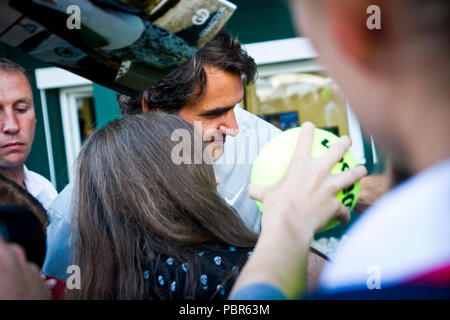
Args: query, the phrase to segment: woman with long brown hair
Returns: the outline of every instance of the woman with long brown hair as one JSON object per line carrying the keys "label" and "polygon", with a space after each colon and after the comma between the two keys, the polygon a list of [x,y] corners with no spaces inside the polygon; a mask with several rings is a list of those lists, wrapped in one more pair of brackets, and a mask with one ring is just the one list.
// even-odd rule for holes
{"label": "woman with long brown hair", "polygon": [[161,113],[152,114],[127,116],[113,121],[91,135],[85,143],[78,158],[77,167],[73,225],[74,245],[74,264],[79,265],[81,272],[81,289],[68,291],[68,297],[83,299],[222,299],[226,298],[238,272],[250,255],[257,237],[217,193],[213,166],[202,161],[176,164],[171,157],[179,142],[171,139],[172,133],[178,128],[188,133],[189,140],[182,152],[190,153],[190,159],[203,159],[203,148],[194,145],[196,134],[192,126],[178,117]]}

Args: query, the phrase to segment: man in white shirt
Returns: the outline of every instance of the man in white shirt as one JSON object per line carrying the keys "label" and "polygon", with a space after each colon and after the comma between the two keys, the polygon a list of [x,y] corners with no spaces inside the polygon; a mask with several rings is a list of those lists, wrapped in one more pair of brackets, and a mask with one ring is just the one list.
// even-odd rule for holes
{"label": "man in white shirt", "polygon": [[57,193],[53,185],[46,179],[42,176],[27,169],[24,164],[30,152],[34,138],[36,123],[31,84],[29,77],[25,70],[19,65],[5,58],[0,58],[0,174],[13,181],[25,189],[42,204],[46,211],[51,203],[56,198]]}

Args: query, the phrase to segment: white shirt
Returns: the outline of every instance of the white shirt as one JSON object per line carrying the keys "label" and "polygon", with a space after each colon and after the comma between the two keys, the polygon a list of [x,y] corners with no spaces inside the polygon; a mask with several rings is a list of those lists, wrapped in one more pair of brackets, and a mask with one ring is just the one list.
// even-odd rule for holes
{"label": "white shirt", "polygon": [[368,210],[362,216],[349,231],[338,248],[333,262],[327,265],[322,274],[320,280],[320,287],[329,293],[341,288],[347,288],[360,289],[369,287],[368,281],[372,281],[375,274],[380,278],[380,287],[384,288],[397,283],[406,282],[421,274],[450,262],[450,158],[419,173],[398,186],[379,200]]}
{"label": "white shirt", "polygon": [[57,196],[58,194],[55,188],[51,182],[41,175],[35,172],[28,170],[24,164],[24,181],[26,189],[29,193],[41,203],[43,207],[47,210],[52,202]]}
{"label": "white shirt", "polygon": [[260,233],[260,218],[261,214],[254,200],[249,197],[247,191],[247,187],[250,181],[252,166],[257,155],[262,147],[281,132],[278,128],[253,114],[246,111],[237,105],[234,109],[236,119],[239,129],[237,137],[227,136],[224,147],[224,155],[213,164],[216,172],[220,178],[220,183],[218,187],[219,194],[235,209],[248,227],[256,232]]}

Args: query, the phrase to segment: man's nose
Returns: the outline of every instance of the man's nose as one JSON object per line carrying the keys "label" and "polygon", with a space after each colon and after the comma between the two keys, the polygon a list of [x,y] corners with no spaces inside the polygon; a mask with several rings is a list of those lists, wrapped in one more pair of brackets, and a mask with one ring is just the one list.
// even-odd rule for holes
{"label": "man's nose", "polygon": [[1,127],[2,133],[7,134],[16,134],[19,132],[20,128],[19,122],[16,115],[12,112],[11,113],[7,113],[3,115],[2,114],[2,119],[0,119],[1,123]]}
{"label": "man's nose", "polygon": [[226,114],[223,121],[222,125],[219,126],[219,131],[223,134],[232,136],[236,136],[239,132],[239,128],[236,119],[235,115],[234,110],[232,110]]}

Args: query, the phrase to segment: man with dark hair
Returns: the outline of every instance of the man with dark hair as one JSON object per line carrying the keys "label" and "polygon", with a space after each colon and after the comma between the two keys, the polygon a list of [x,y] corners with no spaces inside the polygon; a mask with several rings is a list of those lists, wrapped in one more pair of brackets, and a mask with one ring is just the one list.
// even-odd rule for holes
{"label": "man with dark hair", "polygon": [[26,255],[22,247],[16,244],[12,244],[6,243],[0,236],[0,300],[20,300],[50,299],[50,293],[39,276],[39,269],[34,263],[30,263],[26,258]]}
{"label": "man with dark hair", "polygon": [[34,138],[36,122],[30,78],[24,68],[14,62],[4,58],[0,58],[0,173],[25,189],[42,204],[46,210],[55,197],[56,199],[57,193],[53,185],[44,177],[32,171],[28,170],[24,164],[30,152]]}
{"label": "man with dark hair", "polygon": [[209,42],[192,56],[191,59],[170,72],[162,79],[154,85],[142,92],[140,96],[135,99],[118,93],[118,98],[121,114],[127,114],[140,113],[158,109],[168,113],[175,114],[196,100],[200,100],[205,92],[208,77],[211,67],[221,71],[238,77],[238,82],[244,85],[249,85],[255,80],[256,72],[256,65],[254,61],[242,48],[238,40],[222,30],[214,39]]}
{"label": "man with dark hair", "polygon": [[243,98],[244,86],[252,83],[256,76],[256,65],[253,59],[243,49],[238,40],[222,30],[216,37],[199,50],[191,59],[169,73],[157,83],[134,99],[119,93],[117,97],[122,114],[143,113],[157,111],[176,114],[193,125],[200,125],[204,141],[210,148],[216,172],[220,180],[219,191],[226,200],[236,209],[248,226],[258,233],[260,229],[260,213],[253,200],[248,197],[245,188],[250,179],[251,168],[253,161],[261,147],[281,131],[267,122],[237,106]]}
{"label": "man with dark hair", "polygon": [[[154,111],[159,111],[178,115],[194,125],[194,121],[201,121],[204,141],[215,142],[213,148],[213,157],[216,161],[222,156],[226,135],[236,136],[239,131],[234,112],[235,106],[242,100],[244,92],[244,85],[249,85],[254,81],[256,74],[256,65],[254,61],[242,48],[238,40],[222,30],[216,37],[197,52],[190,60],[173,70],[157,83],[145,91],[135,100],[119,94],[118,99],[122,114],[138,113]],[[215,139],[216,134],[219,139]]]}

